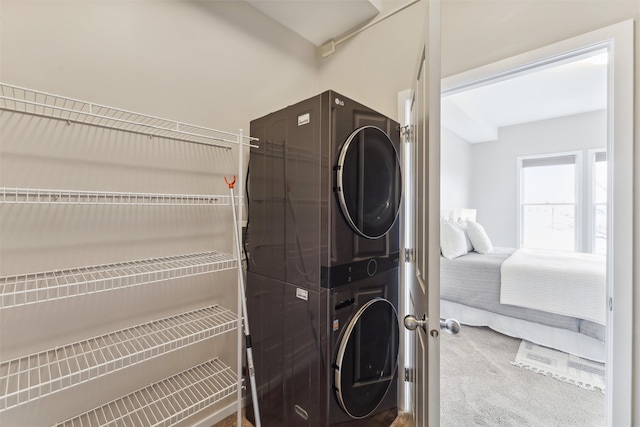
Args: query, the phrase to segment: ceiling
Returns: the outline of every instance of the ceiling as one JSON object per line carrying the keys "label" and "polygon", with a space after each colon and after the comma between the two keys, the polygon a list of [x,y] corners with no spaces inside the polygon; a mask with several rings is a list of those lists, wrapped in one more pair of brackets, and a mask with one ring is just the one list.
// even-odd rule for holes
{"label": "ceiling", "polygon": [[380,13],[382,0],[249,0],[245,0],[250,4],[283,25],[295,32],[315,45],[320,46],[326,42],[351,30],[366,22]]}
{"label": "ceiling", "polygon": [[565,61],[561,61],[538,70],[524,72],[492,83],[486,84],[466,90],[443,95],[441,108],[442,126],[471,143],[493,141],[497,139],[499,128],[507,126],[606,109],[607,105],[607,51],[603,49]]}

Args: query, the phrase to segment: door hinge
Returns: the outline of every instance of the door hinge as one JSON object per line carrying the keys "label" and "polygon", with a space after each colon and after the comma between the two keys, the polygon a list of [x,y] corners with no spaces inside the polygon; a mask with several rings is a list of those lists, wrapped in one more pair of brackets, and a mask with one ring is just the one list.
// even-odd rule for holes
{"label": "door hinge", "polygon": [[399,127],[400,133],[403,138],[405,143],[410,143],[411,141],[410,137],[409,139],[408,137],[410,133],[410,126],[408,125],[404,126],[401,126]]}
{"label": "door hinge", "polygon": [[404,370],[404,381],[413,383],[414,381],[414,369],[412,368],[405,367]]}
{"label": "door hinge", "polygon": [[404,258],[405,262],[412,262],[414,258],[414,249],[412,248],[405,248],[404,251]]}

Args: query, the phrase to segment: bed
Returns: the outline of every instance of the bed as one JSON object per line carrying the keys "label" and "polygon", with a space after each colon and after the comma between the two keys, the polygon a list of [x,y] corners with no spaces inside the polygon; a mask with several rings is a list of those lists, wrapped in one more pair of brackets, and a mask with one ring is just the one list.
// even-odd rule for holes
{"label": "bed", "polygon": [[[507,335],[523,339],[602,363],[605,359],[605,327],[606,309],[604,259],[582,257],[578,271],[566,278],[566,260],[557,253],[544,254],[532,260],[526,250],[509,248],[493,248],[486,254],[470,252],[450,259],[441,256],[441,317],[447,318],[452,317],[464,324],[475,326],[485,326]],[[503,276],[509,280],[508,284],[503,284]],[[519,265],[520,269],[508,267]]]}

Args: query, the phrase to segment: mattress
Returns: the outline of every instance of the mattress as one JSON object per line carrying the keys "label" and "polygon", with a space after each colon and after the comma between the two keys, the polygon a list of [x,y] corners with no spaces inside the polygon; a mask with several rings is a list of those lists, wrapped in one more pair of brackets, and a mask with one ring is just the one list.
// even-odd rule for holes
{"label": "mattress", "polygon": [[501,264],[501,292],[500,301],[504,304],[514,305],[592,321],[604,325],[606,321],[606,257],[602,255],[574,252],[527,249],[519,249]]}
{"label": "mattress", "polygon": [[494,252],[487,254],[480,254],[473,252],[451,260],[441,257],[440,276],[441,283],[440,290],[441,299],[491,312],[548,326],[582,333],[595,338],[603,340],[604,336],[604,327],[582,319],[521,307],[500,303],[500,293],[501,281],[500,270],[501,264],[517,249],[509,248],[494,248]]}

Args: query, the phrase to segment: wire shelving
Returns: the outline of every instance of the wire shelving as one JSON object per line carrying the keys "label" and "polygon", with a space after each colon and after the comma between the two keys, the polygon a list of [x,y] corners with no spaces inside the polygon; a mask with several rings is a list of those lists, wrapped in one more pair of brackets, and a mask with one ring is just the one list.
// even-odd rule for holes
{"label": "wire shelving", "polygon": [[169,352],[177,350],[237,328],[237,314],[216,305],[183,313],[56,348],[10,360],[0,364],[0,412],[105,375],[115,372]]}
{"label": "wire shelving", "polygon": [[144,193],[120,192],[84,191],[53,189],[9,188],[3,186],[0,190],[0,203],[11,204],[44,204],[89,205],[152,205],[175,206],[214,205],[230,205],[230,196],[218,195],[178,194]]}
{"label": "wire shelving", "polygon": [[237,260],[229,254],[213,251],[198,253],[84,267],[20,275],[0,277],[0,309],[55,300],[159,282],[231,269],[237,266]]}
{"label": "wire shelving", "polygon": [[162,137],[230,149],[233,145],[249,143],[257,138],[245,137],[238,138],[238,134],[203,127],[125,110],[17,86],[4,83],[0,83],[0,109],[62,120],[72,123],[80,123],[153,136]]}
{"label": "wire shelving", "polygon": [[[242,359],[240,281],[238,281],[238,301],[237,314],[215,305],[168,317],[78,342],[0,362],[0,413],[10,409],[86,382],[235,329],[237,333],[237,369],[236,373],[216,358],[138,390],[86,413],[62,422],[57,426],[173,425],[235,392],[238,422],[240,418],[242,398]],[[228,254],[215,252],[199,253],[0,277],[0,309],[68,298],[209,273],[234,268],[241,268],[241,261]],[[258,140],[243,134],[221,131],[12,85],[0,82],[0,112],[12,112],[64,121],[69,125],[80,124],[149,136],[149,140],[163,138],[230,150],[234,147],[256,147],[251,143]],[[228,206],[234,201],[226,195],[139,193],[60,189],[0,187],[0,206],[36,204],[63,205]],[[237,149],[237,170],[239,194],[243,193],[243,151]],[[242,206],[242,196],[234,202]]]}
{"label": "wire shelving", "polygon": [[237,386],[235,373],[218,359],[214,359],[153,384],[68,420],[58,423],[54,427],[113,426],[171,426],[229,395],[236,391]]}

